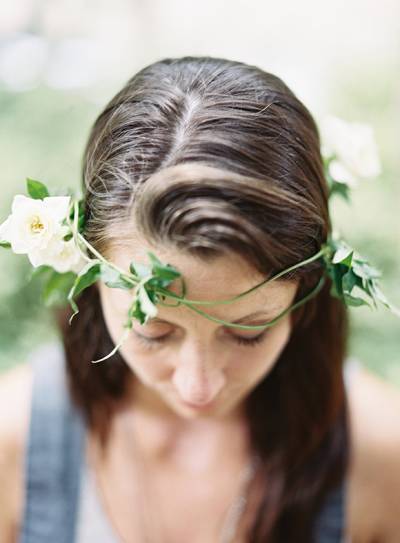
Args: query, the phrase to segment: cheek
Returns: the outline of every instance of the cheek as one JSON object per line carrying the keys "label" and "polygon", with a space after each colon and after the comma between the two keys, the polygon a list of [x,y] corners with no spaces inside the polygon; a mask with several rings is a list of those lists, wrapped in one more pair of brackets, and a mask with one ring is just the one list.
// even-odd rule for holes
{"label": "cheek", "polygon": [[116,344],[118,342],[124,331],[123,323],[127,322],[129,305],[126,294],[120,290],[116,289],[111,289],[100,283],[98,286],[100,297],[103,316],[106,326],[111,337]]}
{"label": "cheek", "polygon": [[254,348],[252,347],[247,348],[248,352],[244,353],[242,349],[233,352],[231,362],[228,366],[226,374],[230,380],[240,382],[244,384],[252,385],[256,384],[264,378],[273,368],[286,345],[290,337],[291,329],[290,318],[284,318],[281,322],[275,325],[271,332],[259,346]]}
{"label": "cheek", "polygon": [[[288,341],[291,330],[291,322],[289,316],[274,326],[261,344],[255,347],[233,346],[229,349],[224,370],[228,383],[233,387],[248,388],[260,381],[273,367]],[[137,340],[132,336],[128,337],[120,349],[121,354],[128,365],[141,381],[150,385],[159,382],[167,382],[171,380],[173,373],[173,364],[168,364],[168,358],[176,359],[173,352],[163,349],[149,353],[137,344]],[[123,324],[126,320],[127,312],[129,305],[125,297],[121,296],[118,304],[104,293],[104,288],[101,284],[100,292],[103,314],[108,331],[114,343],[118,342],[124,330]]]}
{"label": "cheek", "polygon": [[[161,380],[165,380],[168,376],[169,371],[168,367],[165,363],[165,357],[159,356],[155,353],[150,356],[142,351],[131,333],[125,341],[119,350],[125,361],[134,373],[144,382],[148,384]],[[103,315],[107,329],[111,338],[116,345],[125,331],[123,325],[126,320],[129,306],[126,296],[122,296],[120,292],[112,292],[112,298],[105,289],[109,288],[102,285],[100,287],[100,293]]]}
{"label": "cheek", "polygon": [[120,351],[126,362],[131,369],[143,383],[150,385],[159,382],[166,382],[170,380],[173,374],[172,365],[168,364],[167,359],[168,355],[155,352],[150,354],[143,354],[142,350],[137,347],[136,341],[132,338],[129,338],[120,349]]}

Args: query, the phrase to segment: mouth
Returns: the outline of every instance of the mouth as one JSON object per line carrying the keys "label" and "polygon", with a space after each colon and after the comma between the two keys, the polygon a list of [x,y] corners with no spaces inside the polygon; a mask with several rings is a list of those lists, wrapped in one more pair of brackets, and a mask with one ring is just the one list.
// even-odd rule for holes
{"label": "mouth", "polygon": [[190,409],[202,411],[205,410],[212,408],[215,404],[215,400],[213,400],[213,401],[205,403],[196,403],[184,401],[182,401],[182,404]]}

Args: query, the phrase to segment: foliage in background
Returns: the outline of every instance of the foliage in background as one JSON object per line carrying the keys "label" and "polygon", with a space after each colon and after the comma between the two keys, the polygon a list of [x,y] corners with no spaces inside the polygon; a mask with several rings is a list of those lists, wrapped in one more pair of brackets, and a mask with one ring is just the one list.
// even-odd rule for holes
{"label": "foliage in background", "polygon": [[[98,112],[98,106],[84,100],[80,94],[52,90],[44,87],[21,93],[11,93],[0,91],[0,145],[2,152],[0,216],[2,220],[8,215],[13,196],[25,181],[27,173],[48,183],[56,190],[79,186],[81,156],[90,125]],[[41,343],[57,337],[53,316],[42,304],[40,298],[41,281],[39,277],[33,284],[27,284],[31,268],[24,255],[10,257],[7,251],[1,251],[0,256],[0,371],[25,360],[29,352]]]}
{"label": "foliage in background", "polygon": [[[366,182],[352,191],[352,203],[349,207],[344,201],[338,198],[333,209],[336,224],[349,242],[370,259],[383,273],[381,284],[382,288],[395,305],[400,306],[400,219],[399,215],[400,193],[400,157],[398,151],[398,130],[400,117],[399,84],[395,66],[368,63],[337,74],[337,86],[332,88],[330,100],[331,111],[350,120],[359,120],[373,125],[375,131],[382,162],[383,171],[378,181]],[[367,308],[358,308],[350,312],[351,322],[350,352],[368,368],[400,386],[399,323],[395,316],[385,311],[373,312]]]}

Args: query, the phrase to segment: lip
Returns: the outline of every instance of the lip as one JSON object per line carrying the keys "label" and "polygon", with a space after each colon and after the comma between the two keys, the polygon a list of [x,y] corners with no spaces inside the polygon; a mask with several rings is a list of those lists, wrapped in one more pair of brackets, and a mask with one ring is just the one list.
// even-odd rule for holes
{"label": "lip", "polygon": [[214,399],[213,401],[203,404],[198,404],[185,401],[182,401],[183,404],[188,407],[192,409],[199,410],[204,410],[212,407],[215,403]]}

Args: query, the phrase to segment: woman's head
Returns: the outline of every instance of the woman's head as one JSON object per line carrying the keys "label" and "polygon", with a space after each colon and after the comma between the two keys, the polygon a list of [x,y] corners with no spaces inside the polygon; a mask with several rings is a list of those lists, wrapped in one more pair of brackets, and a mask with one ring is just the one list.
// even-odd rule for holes
{"label": "woman's head", "polygon": [[[317,126],[308,110],[279,78],[256,67],[223,59],[187,57],[178,59],[166,59],[146,67],[130,79],[96,119],[90,134],[83,159],[83,180],[86,210],[86,238],[104,255],[126,267],[131,259],[145,262],[145,251],[150,247],[162,259],[179,269],[189,286],[188,298],[218,300],[233,296],[272,275],[315,254],[330,232],[327,185],[324,178]],[[159,316],[172,324],[160,324],[146,335],[170,335],[168,342],[152,351],[139,346],[134,332],[146,334],[137,324],[131,338],[119,354],[103,363],[91,365],[89,361],[109,353],[125,314],[128,294],[94,287],[82,293],[79,318],[63,330],[73,394],[93,425],[105,430],[112,418],[101,415],[108,409],[111,413],[125,393],[134,373],[145,387],[140,391],[157,392],[170,407],[177,408],[178,397],[197,402],[215,398],[232,384],[232,395],[225,400],[243,398],[254,447],[275,466],[276,495],[265,494],[272,516],[264,515],[258,529],[267,534],[297,500],[309,500],[310,512],[323,492],[343,475],[344,455],[340,448],[345,439],[342,367],[347,338],[347,316],[341,302],[329,296],[329,280],[319,294],[268,331],[264,341],[254,348],[236,345],[229,335],[257,335],[233,328],[225,329],[185,308],[159,308]],[[265,307],[274,314],[302,297],[316,284],[323,271],[315,261],[258,290],[238,304],[211,307],[208,312],[225,320],[234,320]],[[297,485],[305,483],[307,491],[299,497]],[[244,373],[242,362],[251,368]],[[186,417],[189,410],[178,411]]]}
{"label": "woman's head", "polygon": [[[161,415],[170,411],[186,418],[203,415],[218,417],[231,414],[273,366],[289,337],[291,329],[290,315],[286,316],[273,326],[264,330],[244,330],[226,326],[207,319],[184,305],[177,307],[159,307],[157,317],[142,325],[135,319],[131,333],[119,351],[137,379],[133,394],[137,403],[151,403],[153,410],[156,405]],[[110,249],[107,256],[122,269],[127,270],[132,259],[136,263],[147,264],[146,251],[151,250],[181,271],[186,287],[186,297],[190,299],[217,302],[231,298],[249,289],[265,278],[243,259],[234,253],[218,255],[206,261],[177,249],[151,246],[145,240],[135,236],[135,241],[126,237],[126,246],[121,242],[117,248]],[[295,297],[297,281],[278,281],[271,282],[230,304],[202,307],[209,315],[230,322],[251,325],[259,325],[271,320],[289,306]],[[130,291],[108,288],[103,282],[99,286],[103,314],[111,337],[116,344],[121,336],[132,296]],[[180,283],[176,280],[168,290],[180,294]]]}

